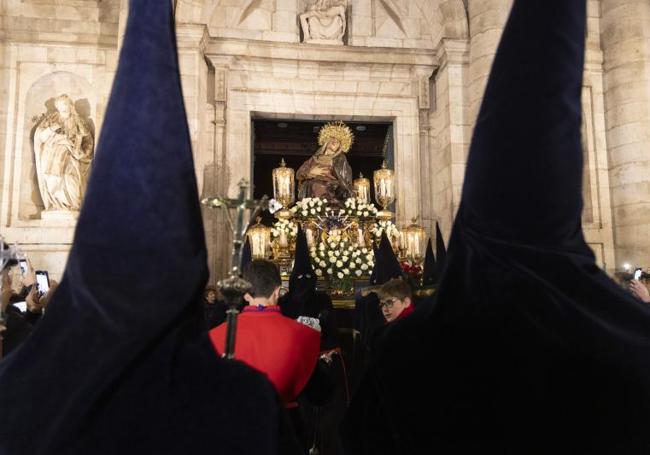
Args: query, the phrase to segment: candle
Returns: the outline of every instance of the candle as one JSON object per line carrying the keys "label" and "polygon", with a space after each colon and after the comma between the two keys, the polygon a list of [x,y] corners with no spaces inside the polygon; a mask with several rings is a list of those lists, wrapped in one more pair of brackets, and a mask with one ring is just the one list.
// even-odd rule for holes
{"label": "candle", "polygon": [[312,229],[310,228],[309,228],[305,230],[306,237],[308,245],[310,248],[314,246],[315,243],[314,238],[314,234]]}

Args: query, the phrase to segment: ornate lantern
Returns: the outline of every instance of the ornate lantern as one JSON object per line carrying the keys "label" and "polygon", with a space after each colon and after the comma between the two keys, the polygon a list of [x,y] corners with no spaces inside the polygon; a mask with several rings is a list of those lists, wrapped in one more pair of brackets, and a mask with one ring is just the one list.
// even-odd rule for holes
{"label": "ornate lantern", "polygon": [[371,201],[370,194],[370,183],[369,179],[363,177],[363,174],[360,173],[359,178],[355,179],[353,182],[354,191],[358,199],[362,201],[367,203]]}
{"label": "ornate lantern", "polygon": [[283,209],[277,213],[277,217],[287,219],[291,218],[291,213],[288,209],[289,206],[295,202],[295,190],[294,169],[287,167],[283,158],[280,163],[280,167],[273,169],[272,174],[274,198],[283,205]]}
{"label": "ornate lantern", "polygon": [[265,259],[267,256],[267,251],[270,245],[270,239],[271,229],[260,222],[262,218],[257,218],[257,223],[249,228],[247,234],[251,247],[251,251],[253,259]]}
{"label": "ornate lantern", "polygon": [[376,202],[384,209],[378,212],[377,217],[383,220],[389,220],[393,218],[393,214],[387,208],[395,199],[394,173],[393,170],[387,168],[387,164],[384,159],[381,169],[375,170],[373,177]]}
{"label": "ornate lantern", "polygon": [[426,247],[427,235],[424,228],[417,224],[417,219],[413,218],[411,224],[402,230],[401,241],[404,242],[403,248],[406,258],[417,264],[423,263]]}

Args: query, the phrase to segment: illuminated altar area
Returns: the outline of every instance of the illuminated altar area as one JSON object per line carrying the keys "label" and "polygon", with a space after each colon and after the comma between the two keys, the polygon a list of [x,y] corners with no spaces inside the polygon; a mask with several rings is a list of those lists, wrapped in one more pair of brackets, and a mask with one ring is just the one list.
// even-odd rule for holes
{"label": "illuminated altar area", "polygon": [[320,286],[328,291],[335,298],[350,297],[359,284],[368,282],[375,260],[373,250],[385,232],[400,262],[414,284],[420,284],[427,239],[426,231],[414,218],[409,226],[397,226],[391,206],[396,202],[396,180],[394,172],[385,163],[373,172],[372,180],[361,175],[352,180],[352,170],[344,157],[355,139],[351,129],[341,121],[328,123],[320,129],[318,137],[319,150],[296,171],[286,165],[283,159],[271,174],[273,185],[273,197],[279,208],[274,214],[274,222],[263,224],[260,220],[247,231],[253,257],[270,259],[278,264],[284,276],[288,276],[292,269],[296,237],[299,226],[305,233],[310,251],[311,261]]}

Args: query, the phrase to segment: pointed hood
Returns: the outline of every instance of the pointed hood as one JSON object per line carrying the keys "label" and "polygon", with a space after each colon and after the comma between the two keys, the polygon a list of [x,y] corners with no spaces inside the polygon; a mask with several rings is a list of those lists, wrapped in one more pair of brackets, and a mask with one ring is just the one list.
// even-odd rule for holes
{"label": "pointed hood", "polygon": [[385,232],[382,234],[376,257],[379,258],[379,265],[377,269],[376,284],[381,285],[393,278],[398,278],[402,276],[402,269],[398,260],[394,253],[390,242]]}
{"label": "pointed hood", "polygon": [[380,268],[381,267],[380,262],[381,259],[378,253],[378,248],[374,241],[372,243],[372,247],[374,260],[374,264],[370,275],[369,282],[372,285],[377,285],[377,275]]}
{"label": "pointed hood", "polygon": [[435,269],[434,274],[436,278],[436,282],[440,280],[442,276],[447,260],[447,254],[443,236],[439,226],[439,222],[436,222],[435,231],[436,229],[436,250]]}
{"label": "pointed hood", "polygon": [[548,246],[571,242],[583,243],[580,222],[582,208],[581,191],[582,186],[581,97],[584,60],[585,20],[585,1],[567,0],[552,0],[515,1],[498,49],[477,120],[469,153],[459,216],[478,231],[497,239]]}
{"label": "pointed hood", "polygon": [[[28,444],[59,441],[78,431],[84,419],[134,365],[154,361],[146,355],[181,326],[196,328],[197,336],[201,325],[200,297],[208,276],[204,238],[190,139],[181,89],[171,1],[138,0],[131,2],[125,38],[86,193],[63,278],[44,316],[31,336],[19,350],[0,364],[0,408],[12,411],[0,413],[0,431],[7,434],[11,429],[33,425],[41,434]],[[28,406],[11,406],[19,400],[45,404],[36,411]],[[32,447],[32,453],[41,453],[42,447]],[[47,387],[41,387],[46,377]],[[1,391],[11,391],[11,397]]]}
{"label": "pointed hood", "polygon": [[434,255],[432,247],[431,241],[429,238],[427,245],[423,268],[423,286],[430,286],[436,284],[438,281],[438,275],[436,274],[437,268],[436,259]]}
{"label": "pointed hood", "polygon": [[312,266],[309,252],[309,248],[305,232],[299,227],[297,235],[293,269],[289,281],[289,289],[292,294],[302,295],[304,293],[315,289],[317,280]]}
{"label": "pointed hood", "polygon": [[240,272],[243,271],[244,267],[249,264],[252,260],[252,252],[249,238],[247,235],[245,241],[242,251],[241,258]]}

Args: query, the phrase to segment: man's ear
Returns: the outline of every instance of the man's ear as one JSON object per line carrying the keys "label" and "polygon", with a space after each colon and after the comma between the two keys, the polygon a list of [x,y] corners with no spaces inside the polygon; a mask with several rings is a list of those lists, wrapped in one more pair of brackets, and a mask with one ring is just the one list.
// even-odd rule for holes
{"label": "man's ear", "polygon": [[253,299],[252,295],[248,293],[245,293],[243,297],[246,302],[250,304]]}
{"label": "man's ear", "polygon": [[405,305],[405,307],[407,307],[411,305],[411,298],[409,297],[405,297],[403,301]]}
{"label": "man's ear", "polygon": [[274,291],[273,296],[276,301],[279,300],[280,295],[280,291],[281,287],[279,285]]}

